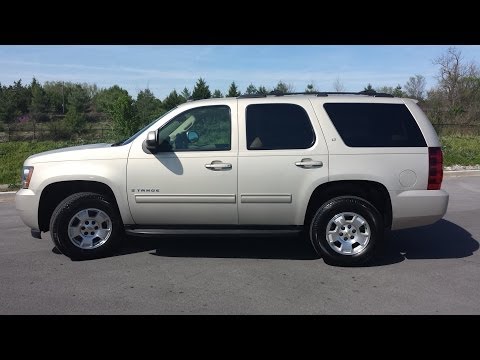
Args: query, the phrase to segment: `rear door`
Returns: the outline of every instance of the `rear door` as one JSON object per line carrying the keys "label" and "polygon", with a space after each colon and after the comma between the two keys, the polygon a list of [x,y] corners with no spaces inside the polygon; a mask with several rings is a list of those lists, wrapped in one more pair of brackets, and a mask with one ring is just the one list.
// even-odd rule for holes
{"label": "rear door", "polygon": [[283,97],[285,98],[270,98],[267,104],[264,99],[238,99],[239,134],[239,148],[238,165],[239,225],[302,225],[305,209],[314,184],[328,180],[328,153],[325,141],[311,104],[308,98]]}

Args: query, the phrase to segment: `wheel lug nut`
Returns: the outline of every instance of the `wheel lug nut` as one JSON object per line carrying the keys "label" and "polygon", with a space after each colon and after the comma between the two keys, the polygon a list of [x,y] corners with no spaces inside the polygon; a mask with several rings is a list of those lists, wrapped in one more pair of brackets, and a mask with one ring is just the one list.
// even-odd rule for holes
{"label": "wheel lug nut", "polygon": [[341,226],[341,229],[344,230],[346,228],[343,226]]}
{"label": "wheel lug nut", "polygon": [[339,233],[340,236],[343,236],[343,233]]}
{"label": "wheel lug nut", "polygon": [[98,226],[95,226],[95,230],[98,230]]}
{"label": "wheel lug nut", "polygon": [[346,237],[344,237],[344,240],[348,240],[348,238]]}
{"label": "wheel lug nut", "polygon": [[349,230],[351,227],[351,225],[348,225]]}
{"label": "wheel lug nut", "polygon": [[88,232],[85,232],[84,235],[88,235]]}
{"label": "wheel lug nut", "polygon": [[352,233],[356,233],[356,230],[354,229],[353,228]]}
{"label": "wheel lug nut", "polygon": [[88,225],[89,225],[89,221],[85,221],[85,224]]}
{"label": "wheel lug nut", "polygon": [[81,230],[85,230],[85,227],[83,226],[82,225]]}
{"label": "wheel lug nut", "polygon": [[91,231],[91,235],[94,235],[96,233],[92,232]]}
{"label": "wheel lug nut", "polygon": [[350,236],[350,239],[354,239],[354,236]]}

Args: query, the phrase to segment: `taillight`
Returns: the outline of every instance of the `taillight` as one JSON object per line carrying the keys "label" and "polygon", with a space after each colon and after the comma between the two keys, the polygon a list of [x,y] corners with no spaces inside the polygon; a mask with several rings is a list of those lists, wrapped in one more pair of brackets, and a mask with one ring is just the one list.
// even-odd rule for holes
{"label": "taillight", "polygon": [[440,147],[429,147],[429,168],[428,185],[427,190],[438,190],[441,188],[441,184],[443,179],[443,156],[442,151]]}

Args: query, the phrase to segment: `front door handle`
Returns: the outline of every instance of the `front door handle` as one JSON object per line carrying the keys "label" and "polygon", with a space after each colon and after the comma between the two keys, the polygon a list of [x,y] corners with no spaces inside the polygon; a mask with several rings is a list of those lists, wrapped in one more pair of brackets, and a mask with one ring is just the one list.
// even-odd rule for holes
{"label": "front door handle", "polygon": [[216,171],[221,170],[228,170],[232,168],[232,164],[228,163],[216,162],[215,161],[209,164],[205,164],[205,166],[207,169]]}
{"label": "front door handle", "polygon": [[295,162],[295,165],[299,167],[308,168],[316,168],[324,166],[322,161],[315,161],[309,158],[304,158],[299,162]]}

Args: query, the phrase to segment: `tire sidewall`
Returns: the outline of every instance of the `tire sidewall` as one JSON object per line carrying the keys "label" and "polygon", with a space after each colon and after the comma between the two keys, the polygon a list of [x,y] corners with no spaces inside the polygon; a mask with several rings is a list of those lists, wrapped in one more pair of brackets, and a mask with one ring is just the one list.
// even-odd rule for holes
{"label": "tire sidewall", "polygon": [[[383,240],[383,223],[381,215],[375,207],[365,200],[357,197],[338,197],[330,200],[323,204],[317,211],[311,221],[309,233],[311,242],[317,253],[323,257],[325,262],[345,266],[362,264],[370,260],[374,255],[379,247],[379,243]],[[331,248],[326,237],[326,228],[331,219],[336,215],[345,212],[352,212],[362,216],[367,222],[370,228],[371,235],[368,243],[365,249],[361,253],[350,255],[344,255],[340,254]]]}
{"label": "tire sidewall", "polygon": [[[62,252],[73,259],[89,259],[101,257],[109,253],[116,246],[121,239],[121,226],[120,219],[118,212],[106,198],[99,194],[89,193],[83,194],[75,194],[63,201],[59,206],[63,206],[52,220],[50,231],[53,241]],[[112,231],[107,241],[99,247],[92,249],[82,249],[73,244],[68,235],[68,225],[73,216],[83,209],[96,208],[106,213],[110,218],[112,225]]]}

